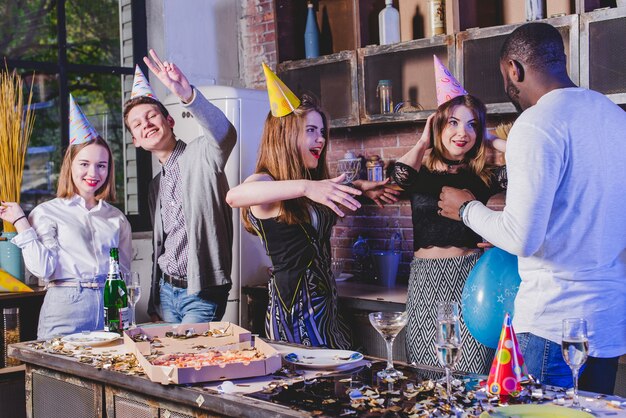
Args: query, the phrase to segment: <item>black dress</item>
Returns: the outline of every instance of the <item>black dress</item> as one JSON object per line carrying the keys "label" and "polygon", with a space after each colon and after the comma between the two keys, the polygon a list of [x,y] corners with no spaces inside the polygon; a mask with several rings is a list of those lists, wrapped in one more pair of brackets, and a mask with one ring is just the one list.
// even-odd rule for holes
{"label": "black dress", "polygon": [[265,326],[267,335],[270,339],[307,345],[339,349],[351,349],[350,333],[348,327],[339,319],[337,303],[338,299],[335,281],[331,272],[330,237],[336,218],[333,212],[325,207],[312,204],[309,208],[311,223],[289,225],[274,218],[266,219],[258,219],[250,212],[249,219],[264,245],[273,265],[273,273],[269,282],[269,303]]}

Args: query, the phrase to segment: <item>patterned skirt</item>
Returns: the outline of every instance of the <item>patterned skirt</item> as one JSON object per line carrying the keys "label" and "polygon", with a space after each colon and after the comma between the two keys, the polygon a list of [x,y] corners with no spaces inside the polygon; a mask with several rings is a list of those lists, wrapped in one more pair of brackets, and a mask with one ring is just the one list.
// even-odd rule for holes
{"label": "patterned skirt", "polygon": [[351,349],[350,329],[343,322],[338,311],[338,297],[334,280],[330,281],[326,278],[306,275],[290,301],[283,300],[280,296],[273,277],[269,281],[269,302],[265,325],[266,335],[271,339],[310,346],[337,349]]}
{"label": "patterned skirt", "polygon": [[[470,272],[480,257],[480,252],[459,257],[438,259],[414,258],[411,264],[407,301],[408,322],[407,327],[407,352],[410,362],[440,367],[436,357],[434,345],[436,329],[436,301],[457,301],[461,305],[463,287]],[[462,342],[461,357],[454,369],[460,371],[482,374],[488,374],[494,356],[495,350],[484,346],[472,337],[464,322],[461,311],[461,332]]]}

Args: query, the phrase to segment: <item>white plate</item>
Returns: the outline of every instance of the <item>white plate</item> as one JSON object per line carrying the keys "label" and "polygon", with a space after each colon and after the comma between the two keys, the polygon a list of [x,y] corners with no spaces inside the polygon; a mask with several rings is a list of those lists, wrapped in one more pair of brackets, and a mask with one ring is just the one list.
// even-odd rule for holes
{"label": "white plate", "polygon": [[90,331],[92,332],[79,333],[71,334],[63,337],[62,340],[64,342],[73,344],[78,345],[83,345],[94,346],[105,345],[122,337],[119,334],[111,332],[99,331]]}
{"label": "white plate", "polygon": [[297,367],[301,368],[316,369],[333,369],[342,368],[363,361],[363,355],[358,352],[346,350],[320,349],[305,349],[297,350],[297,349],[283,355],[286,362],[293,364]]}
{"label": "white plate", "polygon": [[347,273],[342,273],[337,277],[335,279],[336,282],[340,282],[345,281],[353,277],[353,274]]}

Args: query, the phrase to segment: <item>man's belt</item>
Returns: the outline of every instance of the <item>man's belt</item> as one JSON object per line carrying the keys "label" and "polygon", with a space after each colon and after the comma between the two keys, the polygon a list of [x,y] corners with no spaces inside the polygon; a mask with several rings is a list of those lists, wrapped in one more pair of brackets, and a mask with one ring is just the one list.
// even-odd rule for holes
{"label": "man's belt", "polygon": [[180,277],[171,275],[164,273],[162,275],[164,282],[168,283],[173,286],[176,287],[186,289],[187,287],[187,281],[186,277]]}

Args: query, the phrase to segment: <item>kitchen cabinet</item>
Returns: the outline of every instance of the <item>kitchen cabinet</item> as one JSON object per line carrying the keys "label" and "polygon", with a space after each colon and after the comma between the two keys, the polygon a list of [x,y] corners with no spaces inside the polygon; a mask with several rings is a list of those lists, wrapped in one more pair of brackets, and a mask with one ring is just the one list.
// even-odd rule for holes
{"label": "kitchen cabinet", "polygon": [[[363,124],[392,122],[397,121],[424,120],[437,108],[433,59],[433,55],[437,55],[442,62],[450,68],[454,68],[455,53],[454,36],[450,35],[440,36],[389,45],[367,47],[358,50],[358,68],[360,123]],[[392,113],[382,114],[377,89],[380,80],[390,80],[392,88]]]}
{"label": "kitchen cabinet", "polygon": [[626,38],[626,7],[600,10],[580,15],[580,61],[587,65],[581,65],[580,85],[601,92],[618,104],[626,104],[626,57],[622,40]]}
{"label": "kitchen cabinet", "polygon": [[[506,38],[520,24],[466,30],[456,35],[456,69],[455,73],[459,81],[469,93],[478,96],[486,105],[489,113],[514,113],[515,109],[509,100],[503,88],[503,80],[499,68],[500,50]],[[568,73],[573,82],[579,84],[579,20],[578,15],[567,15],[543,20],[558,29],[564,41],[567,60]]]}
{"label": "kitchen cabinet", "polygon": [[330,118],[332,128],[338,127],[355,126],[359,121],[357,79],[357,58],[356,51],[345,51],[313,59],[296,61],[279,64],[277,71],[282,81],[288,85],[296,95],[300,96],[305,93],[311,94],[320,101],[321,106]]}

